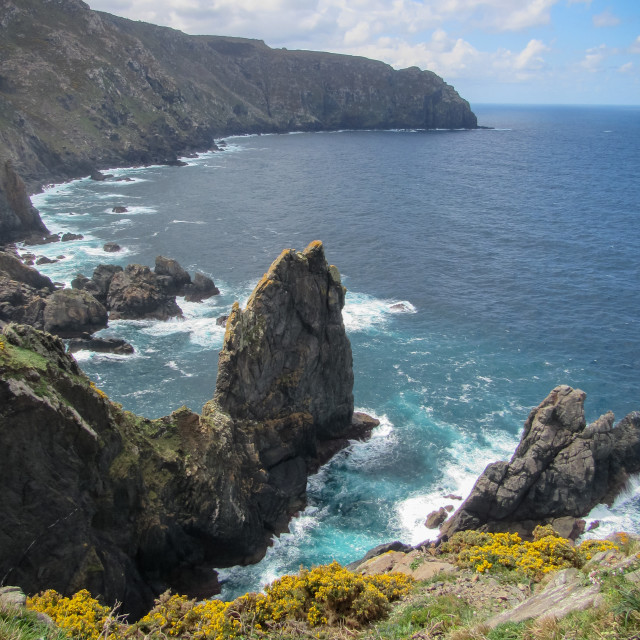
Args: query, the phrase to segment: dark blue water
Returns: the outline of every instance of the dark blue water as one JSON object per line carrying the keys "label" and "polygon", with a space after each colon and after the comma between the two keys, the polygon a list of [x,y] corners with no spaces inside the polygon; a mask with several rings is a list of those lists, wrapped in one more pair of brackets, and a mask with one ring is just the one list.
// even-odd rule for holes
{"label": "dark blue water", "polygon": [[[156,167],[113,171],[135,181],[95,183],[87,179],[52,188],[34,200],[50,229],[85,233],[83,241],[42,248],[48,256],[65,253],[68,258],[46,268],[47,274],[67,282],[79,271],[89,275],[99,262],[152,264],[159,253],[176,259],[191,272],[196,268],[213,277],[223,294],[202,304],[180,302],[187,319],[165,322],[116,322],[104,333],[127,338],[137,349],[135,357],[84,354],[80,365],[114,399],[133,411],[155,418],[185,404],[197,411],[212,396],[223,331],[214,321],[237,299],[244,303],[256,282],[284,247],[304,248],[311,240],[322,239],[328,260],[338,266],[349,291],[344,315],[354,354],[356,406],[383,419],[371,442],[355,445],[332,461],[309,484],[310,506],[256,567],[223,571],[231,594],[251,588],[302,564],[352,560],[374,545],[396,537],[415,543],[436,533],[423,528],[426,513],[449,502],[442,497],[449,492],[466,494],[487,462],[510,456],[529,411],[557,384],[566,383],[587,391],[586,417],[591,421],[611,408],[619,419],[640,407],[638,390],[640,293],[640,108],[479,106],[475,110],[481,123],[494,130],[349,132],[232,138],[226,152],[204,155],[183,168]],[[640,487],[636,485],[612,510],[599,509],[592,515],[607,522],[598,532],[622,528],[640,532]],[[100,249],[107,240],[123,245],[125,254],[106,254]],[[407,312],[397,313],[390,306],[404,300]],[[127,206],[127,214],[112,214],[115,205]]]}

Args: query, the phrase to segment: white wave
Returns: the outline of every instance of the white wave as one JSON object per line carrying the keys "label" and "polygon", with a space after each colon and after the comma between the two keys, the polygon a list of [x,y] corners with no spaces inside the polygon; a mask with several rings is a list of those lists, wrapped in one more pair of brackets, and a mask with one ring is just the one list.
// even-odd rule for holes
{"label": "white wave", "polygon": [[150,214],[154,214],[158,213],[157,209],[153,207],[141,206],[126,206],[126,211],[119,213],[112,210],[116,205],[113,206],[104,210],[104,213],[107,213],[111,215],[135,215]]}
{"label": "white wave", "polygon": [[78,351],[72,354],[76,361],[79,363],[92,361],[93,362],[105,361],[122,362],[129,362],[133,359],[140,358],[145,358],[136,349],[133,354],[122,354],[108,353],[85,350]]}
{"label": "white wave", "polygon": [[509,459],[517,445],[517,438],[505,432],[496,432],[486,435],[492,446],[479,446],[477,442],[462,433],[454,446],[447,449],[449,460],[443,464],[441,477],[434,488],[428,491],[418,491],[396,504],[396,524],[404,541],[415,545],[427,539],[436,539],[439,529],[428,529],[425,525],[426,515],[448,505],[453,505],[455,511],[462,502],[443,497],[450,494],[465,498],[469,495],[478,477],[489,463],[502,459]]}
{"label": "white wave", "polygon": [[180,368],[176,362],[172,360],[166,363],[165,362],[165,366],[180,373],[183,377],[187,377],[188,378],[193,377],[193,375],[195,374],[186,372],[185,370]]}
{"label": "white wave", "polygon": [[402,313],[417,313],[414,305],[408,301],[381,299],[365,294],[349,291],[342,313],[344,325],[347,331],[365,331],[385,324],[391,315]]}
{"label": "white wave", "polygon": [[318,527],[326,513],[326,509],[319,509],[314,506],[309,506],[290,522],[288,533],[284,533],[277,538],[273,538],[273,543],[260,563],[252,566],[238,566],[217,570],[222,588],[221,599],[226,600],[232,599],[238,595],[234,590],[237,584],[246,585],[250,575],[253,589],[259,591],[272,582],[286,573],[290,573],[290,567],[298,564],[302,549],[311,542],[311,532]]}
{"label": "white wave", "polygon": [[[195,345],[208,349],[220,349],[224,340],[225,327],[217,325],[215,316],[210,315],[218,310],[214,303],[190,303],[178,298],[178,305],[183,309],[184,317],[160,321],[146,321],[140,328],[141,333],[158,338],[180,333],[188,334],[190,342]],[[216,315],[224,315],[221,308]]]}
{"label": "white wave", "polygon": [[636,475],[630,479],[626,490],[618,496],[611,507],[602,504],[595,507],[586,518],[587,526],[598,521],[598,526],[591,531],[586,532],[580,539],[602,539],[615,532],[640,533],[640,479],[640,475]]}
{"label": "white wave", "polygon": [[170,224],[188,224],[203,225],[208,224],[204,221],[197,221],[181,220],[175,219],[171,221],[170,220]]}

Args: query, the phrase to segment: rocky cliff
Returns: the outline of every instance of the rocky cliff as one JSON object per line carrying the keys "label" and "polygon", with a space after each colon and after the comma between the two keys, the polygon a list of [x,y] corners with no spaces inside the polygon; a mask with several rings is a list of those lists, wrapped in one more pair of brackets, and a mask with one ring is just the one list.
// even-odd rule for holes
{"label": "rocky cliff", "polygon": [[213,138],[235,133],[352,128],[475,128],[477,120],[466,102],[436,74],[414,68],[397,71],[383,63],[361,58],[317,52],[275,50],[256,40],[210,36],[188,36],[181,32],[92,11],[81,0],[5,0],[0,7],[0,158],[10,159],[29,187],[91,173],[95,168],[172,160],[189,150],[213,148]]}
{"label": "rocky cliff", "polygon": [[457,531],[476,529],[492,532],[507,531],[529,536],[537,524],[551,524],[562,536],[574,538],[582,532],[576,519],[586,516],[598,503],[612,503],[631,475],[640,472],[640,412],[632,412],[614,427],[614,416],[611,411],[587,426],[584,414],[585,392],[566,386],[555,388],[539,406],[532,410],[525,424],[521,441],[510,461],[490,464],[479,478],[467,499],[441,529],[439,538],[446,539]]}
{"label": "rocky cliff", "polygon": [[48,231],[43,223],[37,210],[32,206],[27,194],[25,185],[14,169],[11,160],[5,160],[4,162],[0,161],[0,245],[35,234],[47,234]]}
{"label": "rocky cliff", "polygon": [[0,334],[0,487],[0,580],[18,584],[31,593],[49,587],[68,594],[85,587],[109,602],[124,601],[124,610],[138,615],[147,610],[154,596],[169,587],[200,597],[214,594],[217,585],[213,568],[255,561],[263,556],[273,534],[284,530],[292,513],[304,506],[307,475],[317,465],[325,446],[344,446],[353,424],[360,429],[364,419],[353,414],[351,353],[340,315],[345,296],[337,270],[326,263],[321,243],[313,243],[303,252],[284,251],[254,292],[245,310],[233,308],[220,358],[222,374],[214,396],[199,415],[183,407],[165,418],[149,420],[124,411],[86,378],[59,339],[28,326],[10,324]]}

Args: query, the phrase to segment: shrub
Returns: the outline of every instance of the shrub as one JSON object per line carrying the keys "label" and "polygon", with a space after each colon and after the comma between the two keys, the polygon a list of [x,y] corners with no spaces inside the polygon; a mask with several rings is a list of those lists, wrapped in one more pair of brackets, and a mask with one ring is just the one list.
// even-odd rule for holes
{"label": "shrub", "polygon": [[563,568],[580,567],[597,552],[610,549],[619,549],[616,545],[609,541],[586,541],[577,548],[568,540],[561,537],[549,526],[538,526],[533,533],[534,541],[522,541],[518,533],[484,533],[472,531],[458,532],[447,542],[442,545],[442,552],[455,554],[455,563],[463,567],[471,567],[481,574],[502,567],[515,570],[536,581],[541,579],[546,573]]}

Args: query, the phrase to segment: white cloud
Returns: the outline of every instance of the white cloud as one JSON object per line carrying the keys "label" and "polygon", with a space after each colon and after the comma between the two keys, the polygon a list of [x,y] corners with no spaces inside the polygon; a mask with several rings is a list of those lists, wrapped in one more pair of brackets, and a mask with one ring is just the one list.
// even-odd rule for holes
{"label": "white cloud", "polygon": [[620,23],[620,19],[608,10],[606,10],[601,13],[593,16],[592,19],[593,25],[600,28],[603,27],[610,27],[618,25]]}
{"label": "white cloud", "polygon": [[607,50],[606,45],[602,44],[597,47],[591,48],[587,50],[585,56],[580,64],[582,68],[592,73],[598,71],[600,68],[600,64],[605,58],[607,54]]}
{"label": "white cloud", "polygon": [[629,52],[632,53],[636,54],[640,54],[640,34],[631,45],[629,48]]}
{"label": "white cloud", "polygon": [[619,67],[618,70],[619,73],[629,73],[633,71],[633,63],[631,62],[627,62]]}

